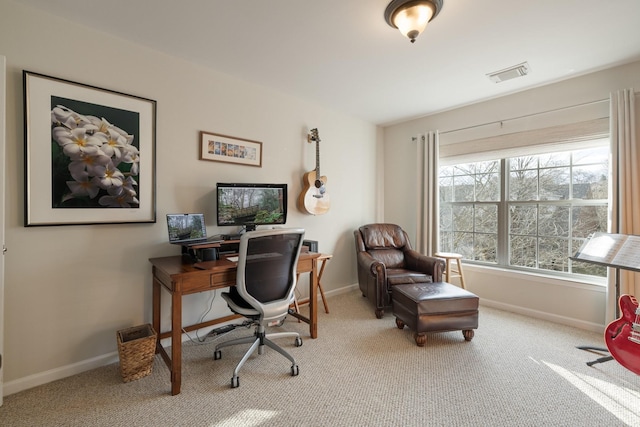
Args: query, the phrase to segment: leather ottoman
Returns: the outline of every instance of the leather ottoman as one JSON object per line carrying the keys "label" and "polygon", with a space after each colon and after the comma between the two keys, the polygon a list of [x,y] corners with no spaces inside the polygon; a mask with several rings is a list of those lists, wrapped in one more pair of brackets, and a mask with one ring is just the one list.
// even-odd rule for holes
{"label": "leather ottoman", "polygon": [[461,330],[466,341],[470,341],[474,335],[474,331],[478,326],[478,313],[479,299],[475,294],[454,285],[444,282],[396,285],[392,287],[392,295],[393,313],[396,318],[396,325],[400,330],[406,325],[415,332],[415,340],[417,345],[423,347],[426,342],[426,332]]}

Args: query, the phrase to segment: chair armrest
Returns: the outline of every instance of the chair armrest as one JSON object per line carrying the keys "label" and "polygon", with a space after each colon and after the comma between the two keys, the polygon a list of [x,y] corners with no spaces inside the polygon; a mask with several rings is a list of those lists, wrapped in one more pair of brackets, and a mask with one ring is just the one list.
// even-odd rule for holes
{"label": "chair armrest", "polygon": [[407,250],[405,253],[405,259],[406,267],[410,270],[422,272],[431,275],[433,282],[441,282],[445,266],[445,261],[440,258],[423,255],[414,250]]}
{"label": "chair armrest", "polygon": [[366,252],[359,252],[357,255],[357,259],[359,267],[369,272],[371,275],[376,276],[381,272],[386,272],[386,266],[381,262],[374,259],[371,255]]}

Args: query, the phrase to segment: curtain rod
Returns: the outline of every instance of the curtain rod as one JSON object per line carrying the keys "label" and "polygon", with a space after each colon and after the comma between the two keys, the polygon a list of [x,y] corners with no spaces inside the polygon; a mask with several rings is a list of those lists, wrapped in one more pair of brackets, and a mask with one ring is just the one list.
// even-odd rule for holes
{"label": "curtain rod", "polygon": [[[565,107],[562,107],[547,111],[535,113],[525,115],[486,123],[455,129],[439,132],[440,135],[457,132],[490,125],[507,122],[540,115],[575,108],[584,106],[589,105],[601,103],[607,101],[607,102],[611,99],[608,98],[600,100],[592,101]],[[638,94],[638,92],[634,92],[634,94]]]}

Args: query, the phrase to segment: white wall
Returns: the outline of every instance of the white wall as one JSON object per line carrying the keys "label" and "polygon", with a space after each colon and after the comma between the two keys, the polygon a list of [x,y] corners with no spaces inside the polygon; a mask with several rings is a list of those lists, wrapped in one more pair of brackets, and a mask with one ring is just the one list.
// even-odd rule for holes
{"label": "white wall", "polygon": [[[432,130],[444,132],[546,112],[608,99],[610,92],[631,87],[640,88],[640,61],[495,99],[387,127],[384,132],[385,185],[384,217],[386,221],[402,224],[414,240],[416,231],[415,184],[416,179],[415,148],[410,137]],[[470,266],[465,268],[469,289],[479,295],[484,303],[593,330],[601,330],[605,320],[605,294],[602,286],[555,280],[533,275],[507,273],[499,269],[475,268]],[[590,115],[595,108],[578,108],[578,116],[584,110],[588,110]],[[579,122],[580,117],[570,114]],[[590,119],[592,116],[585,116],[582,120]]]}
{"label": "white wall", "polygon": [[[378,213],[376,162],[382,143],[382,133],[373,125],[296,99],[97,32],[89,27],[68,22],[7,0],[0,0],[0,53],[7,57],[7,228],[5,338],[5,392],[9,394],[113,360],[116,349],[116,330],[151,321],[151,268],[147,258],[177,254],[180,248],[167,243],[165,213],[201,211],[208,217],[208,233],[231,231],[215,227],[213,190],[217,181],[284,182],[290,185],[288,225],[305,227],[307,239],[318,240],[321,251],[335,254],[322,282],[329,292],[357,283],[352,231],[363,223],[374,222]],[[24,171],[22,69],[157,100],[157,224],[44,227],[23,227]],[[263,142],[263,167],[259,168],[198,160],[199,130],[220,133]],[[314,217],[299,212],[294,204],[302,187],[302,173],[315,168],[315,145],[306,143],[306,132],[316,126],[321,136],[322,174],[327,175],[332,207],[327,215]],[[185,324],[197,320],[209,305],[210,295],[191,295],[184,299]],[[227,308],[218,296],[213,309],[216,315],[227,314]],[[354,177],[358,177],[357,188],[352,187]]]}

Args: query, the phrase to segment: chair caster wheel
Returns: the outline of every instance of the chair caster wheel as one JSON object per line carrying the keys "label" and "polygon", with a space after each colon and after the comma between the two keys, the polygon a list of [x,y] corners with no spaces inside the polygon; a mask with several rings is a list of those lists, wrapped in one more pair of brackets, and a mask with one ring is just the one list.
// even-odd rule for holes
{"label": "chair caster wheel", "polygon": [[231,380],[231,388],[235,388],[239,387],[239,377],[237,376],[233,376]]}
{"label": "chair caster wheel", "polygon": [[216,350],[214,353],[213,358],[214,360],[218,360],[221,359],[222,355],[221,356],[221,352],[220,350]]}
{"label": "chair caster wheel", "polygon": [[302,346],[303,342],[301,338],[299,337],[298,336],[295,340],[295,346],[298,347]]}
{"label": "chair caster wheel", "polygon": [[299,375],[299,366],[296,364],[295,364],[291,366],[291,374],[292,376],[296,376]]}

